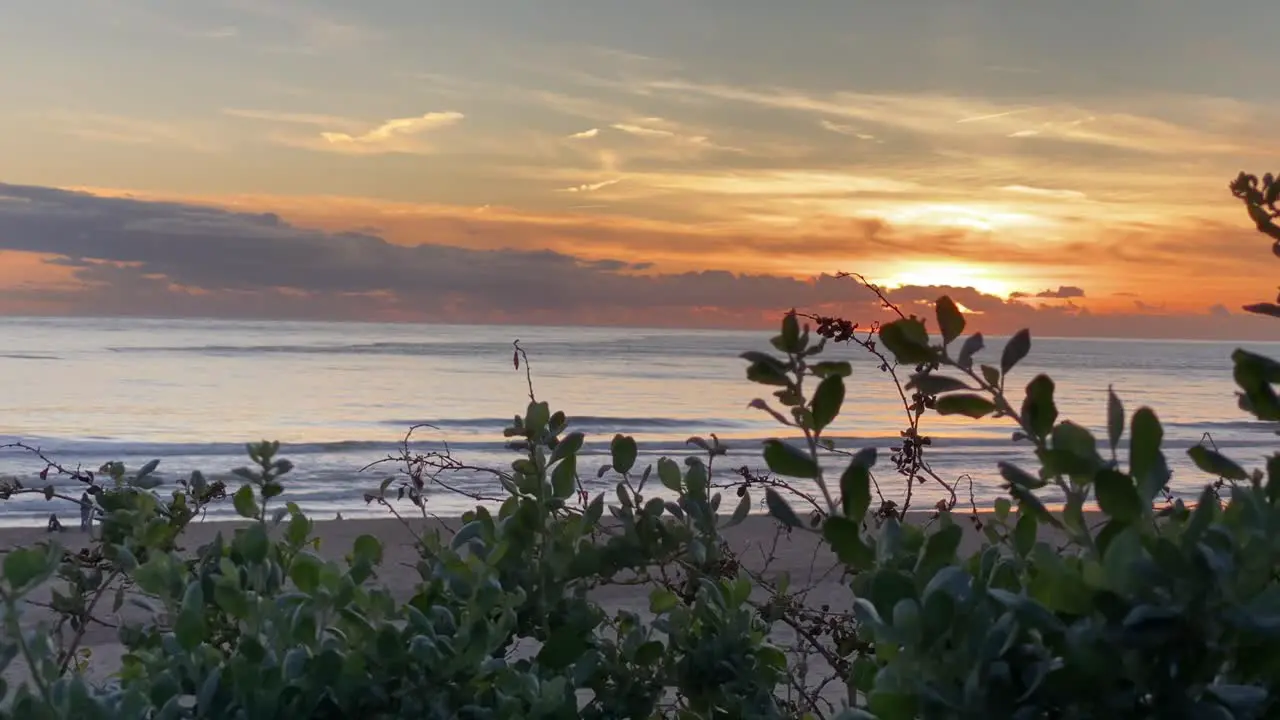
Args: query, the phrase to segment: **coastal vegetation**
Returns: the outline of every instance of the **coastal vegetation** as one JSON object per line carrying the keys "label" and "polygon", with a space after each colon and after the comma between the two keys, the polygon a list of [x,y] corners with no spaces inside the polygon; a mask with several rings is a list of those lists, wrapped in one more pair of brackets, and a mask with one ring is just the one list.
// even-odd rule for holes
{"label": "coastal vegetation", "polygon": [[[175,484],[160,484],[155,461],[133,471],[113,462],[89,473],[23,446],[51,474],[77,482],[95,526],[91,542],[70,551],[54,541],[10,549],[2,558],[1,715],[25,720],[117,718],[299,719],[308,718],[826,718],[900,720],[919,718],[1279,718],[1280,710],[1280,453],[1249,469],[1206,444],[1188,450],[1206,481],[1192,501],[1172,494],[1159,414],[1108,393],[1104,436],[1060,416],[1053,378],[1019,372],[1035,345],[1026,329],[994,349],[945,295],[925,318],[901,312],[881,326],[787,312],[770,344],[743,353],[746,378],[762,390],[753,405],[778,421],[781,436],[764,444],[757,469],[732,467],[718,438],[690,438],[688,456],[640,464],[641,448],[626,434],[608,440],[609,464],[593,479],[578,472],[587,440],[567,413],[538,398],[529,356],[516,344],[514,365],[529,378],[529,395],[505,432],[514,460],[489,471],[505,499],[465,514],[454,529],[429,522],[432,493],[449,491],[448,474],[465,468],[446,451],[419,453],[406,442],[398,470],[365,499],[384,508],[412,534],[416,558],[406,566],[391,564],[382,538],[361,534],[336,558],[323,554],[316,522],[289,500],[290,461],[270,441],[253,445],[234,485],[195,475]],[[1037,466],[998,465],[1006,494],[990,508],[977,508],[962,482],[933,472],[925,424],[934,413],[1006,425],[1014,442],[1033,448]],[[838,447],[824,432],[851,407],[844,390],[853,366],[823,354],[843,342],[875,354],[903,405],[902,441],[886,458],[874,448]],[[743,556],[726,538],[761,508],[769,515],[769,537],[809,536],[837,561],[847,594],[838,603],[814,601],[787,577]],[[1240,349],[1230,358],[1241,410],[1263,423],[1280,423],[1280,362]],[[1242,175],[1231,187],[1261,231],[1276,238],[1278,183]],[[113,625],[126,653],[108,681],[93,680],[83,640],[90,627]],[[189,543],[190,529],[213,503],[230,503],[243,520],[205,544]],[[645,597],[640,611],[600,603],[599,591],[620,584]],[[948,498],[927,509],[913,506],[916,487],[939,484]],[[9,485],[0,494],[62,495],[55,487]],[[409,596],[396,595],[387,580],[413,573]]]}

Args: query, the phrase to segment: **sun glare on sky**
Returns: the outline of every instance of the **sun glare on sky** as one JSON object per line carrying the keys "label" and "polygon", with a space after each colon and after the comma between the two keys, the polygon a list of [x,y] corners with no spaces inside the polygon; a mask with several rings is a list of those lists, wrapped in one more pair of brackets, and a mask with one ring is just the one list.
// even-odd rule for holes
{"label": "sun glare on sky", "polygon": [[932,204],[913,204],[877,213],[879,217],[891,223],[918,226],[953,228],[971,231],[988,232],[1043,226],[1047,224],[1046,218],[1031,213],[1015,211],[997,206],[970,204]]}
{"label": "sun glare on sky", "polygon": [[934,261],[908,263],[882,277],[871,279],[891,289],[904,286],[971,287],[981,292],[1007,299],[1017,289],[1012,282],[998,277],[992,269],[966,263],[941,261]]}

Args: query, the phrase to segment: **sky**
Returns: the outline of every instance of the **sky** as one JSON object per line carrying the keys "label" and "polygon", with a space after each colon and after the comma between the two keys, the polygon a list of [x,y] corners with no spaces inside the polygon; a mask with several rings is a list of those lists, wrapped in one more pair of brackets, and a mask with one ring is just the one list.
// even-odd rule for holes
{"label": "sky", "polygon": [[996,334],[1028,325],[1042,334],[1280,339],[1280,326],[1238,308],[1274,297],[1280,265],[1225,186],[1240,171],[1280,170],[1275,98],[1264,57],[1272,40],[1264,0],[1213,3],[1184,0],[894,0],[644,0],[309,0],[10,0],[0,10],[0,180],[0,313],[751,327],[772,324],[787,307],[868,319],[879,311],[870,295],[836,273],[860,272],[914,313],[945,292],[971,311],[974,326]]}

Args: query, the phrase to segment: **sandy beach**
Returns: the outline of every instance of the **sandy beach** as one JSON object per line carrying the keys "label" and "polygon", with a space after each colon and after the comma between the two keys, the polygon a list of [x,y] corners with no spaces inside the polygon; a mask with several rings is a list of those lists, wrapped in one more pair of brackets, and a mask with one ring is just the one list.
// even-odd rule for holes
{"label": "sandy beach", "polygon": [[[725,539],[747,568],[773,579],[786,572],[793,590],[807,588],[807,602],[812,606],[828,605],[834,610],[850,607],[852,596],[836,561],[814,533],[799,531],[779,535],[777,523],[767,516],[753,515],[739,525],[724,531]],[[411,527],[417,530],[440,526],[446,533],[460,525],[459,520],[410,521],[410,528],[395,519],[348,519],[317,522],[314,529],[321,540],[320,555],[340,561],[360,535],[372,534],[384,542],[384,564],[378,579],[404,600],[412,596],[418,575],[400,566],[413,566],[417,559]],[[117,667],[123,650],[113,629],[94,625],[86,634],[82,644],[93,651],[88,674],[94,681],[106,680]],[[648,616],[648,594],[631,586],[606,586],[593,592],[597,599],[607,610],[627,610]],[[38,528],[0,529],[0,547],[8,548],[50,539],[50,534]],[[235,523],[205,522],[192,525],[187,534],[185,546],[193,549],[213,538],[217,532],[230,532]],[[980,546],[982,537],[965,515],[957,515],[957,521],[966,532],[961,552],[970,552]],[[87,543],[85,534],[71,530],[57,535],[64,546],[74,549]],[[24,612],[24,625],[30,626],[51,616],[47,610],[33,606]],[[12,683],[26,676],[26,668],[17,660],[4,675]],[[792,645],[797,638],[779,623],[775,640],[785,647]],[[827,665],[818,658],[809,666],[815,681],[826,673]],[[928,522],[930,513],[911,513],[907,521],[914,523]],[[837,701],[842,690],[832,687],[823,695]],[[39,602],[47,597],[47,592],[31,599]],[[1041,538],[1049,539],[1044,530]]]}

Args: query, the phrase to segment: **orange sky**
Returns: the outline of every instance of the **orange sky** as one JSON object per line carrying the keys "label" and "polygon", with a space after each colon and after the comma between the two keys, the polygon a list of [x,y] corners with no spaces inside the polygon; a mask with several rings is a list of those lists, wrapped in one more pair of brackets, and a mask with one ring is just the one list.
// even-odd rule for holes
{"label": "orange sky", "polygon": [[[1054,334],[1138,334],[1280,338],[1280,329],[1239,315],[1239,305],[1273,298],[1280,267],[1225,186],[1237,172],[1274,169],[1276,103],[1240,78],[1238,48],[1259,31],[1230,11],[1039,8],[908,0],[891,9],[782,11],[753,1],[741,5],[727,26],[712,5],[658,3],[644,12],[557,2],[535,17],[510,0],[485,0],[468,12],[388,0],[367,4],[217,1],[200,10],[139,0],[78,1],[71,18],[38,6],[0,10],[0,62],[34,69],[0,78],[0,137],[0,182],[27,187],[0,191],[0,313],[216,314],[422,320],[745,325],[806,302],[861,315],[874,310],[852,287],[809,281],[822,274],[853,270],[915,298],[914,286],[966,288],[993,330],[1039,321]],[[312,244],[321,257],[280,285],[264,273],[253,286],[225,257],[251,246],[282,253]],[[34,188],[74,189],[121,202],[97,206],[78,196],[33,196]],[[431,277],[437,245],[475,252],[449,256],[450,277]],[[410,267],[448,291],[432,296],[407,277],[378,282]],[[503,292],[518,284],[544,295],[532,304]],[[282,218],[270,232],[246,219],[247,212]],[[1092,39],[1089,48],[1059,41],[1067,31]],[[534,282],[520,272],[553,272],[565,272]],[[893,47],[905,51],[894,63],[878,62]]]}

